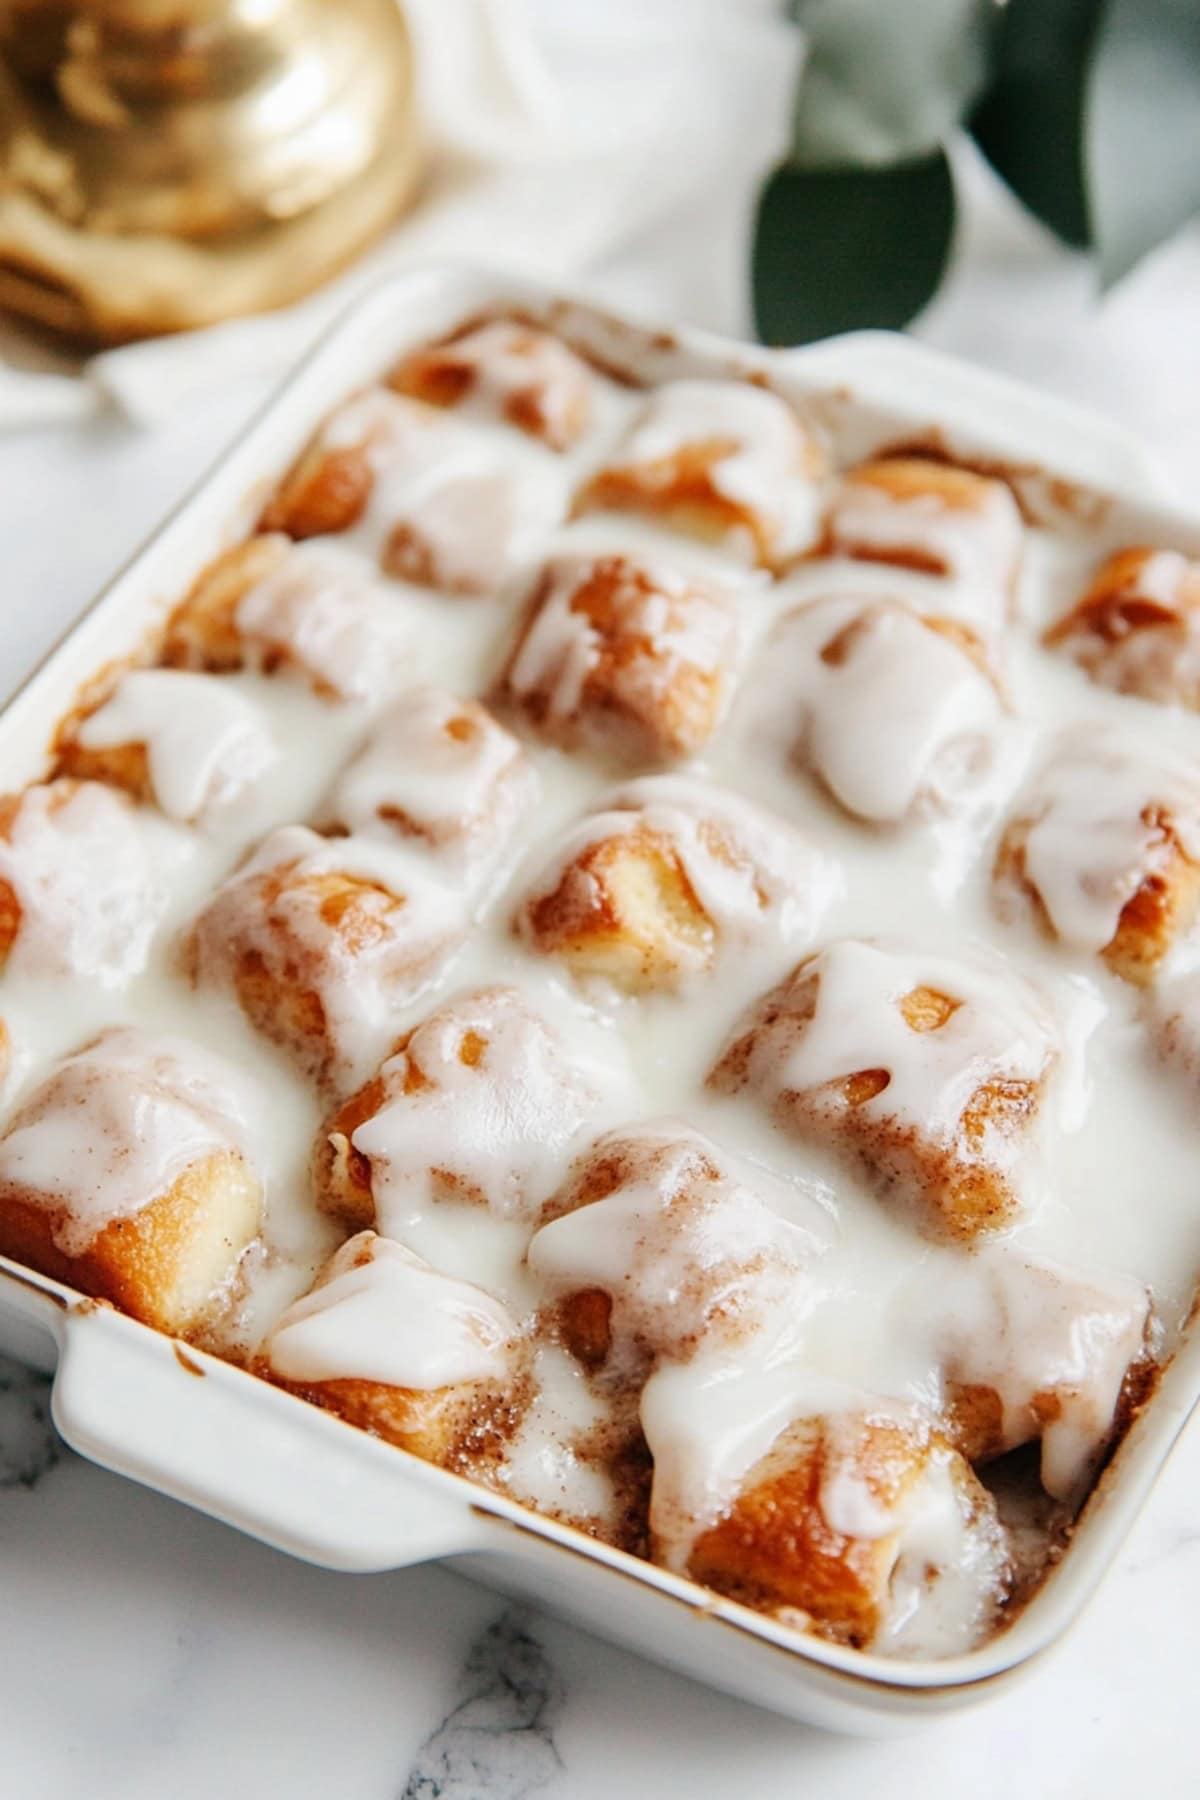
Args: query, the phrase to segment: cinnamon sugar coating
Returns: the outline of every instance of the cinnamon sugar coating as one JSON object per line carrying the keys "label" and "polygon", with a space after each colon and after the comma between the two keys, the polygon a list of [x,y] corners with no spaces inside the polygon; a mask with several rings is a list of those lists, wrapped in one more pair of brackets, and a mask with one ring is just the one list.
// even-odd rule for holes
{"label": "cinnamon sugar coating", "polygon": [[595,559],[567,557],[549,565],[536,588],[501,682],[500,695],[543,739],[569,749],[583,747],[644,767],[667,763],[696,754],[713,734],[725,709],[732,684],[739,631],[733,597],[714,584],[686,577],[664,563],[613,555]]}

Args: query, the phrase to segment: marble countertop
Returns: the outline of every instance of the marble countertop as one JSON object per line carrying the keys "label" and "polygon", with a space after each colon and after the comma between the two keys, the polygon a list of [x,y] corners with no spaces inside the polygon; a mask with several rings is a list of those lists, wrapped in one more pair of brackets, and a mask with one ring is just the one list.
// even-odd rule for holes
{"label": "marble countertop", "polygon": [[1200,1527],[1193,1498],[1200,1480],[1200,1433],[1184,1441],[1102,1593],[1056,1655],[1007,1697],[897,1741],[869,1742],[828,1737],[719,1696],[433,1566],[385,1576],[340,1576],[305,1566],[77,1458],[54,1439],[45,1380],[0,1360],[0,1790],[7,1800],[258,1800],[526,1800],[594,1800],[655,1794],[669,1800],[740,1793],[762,1800],[818,1794],[825,1800],[935,1800],[969,1791],[975,1799],[1120,1800],[1145,1788],[1182,1796],[1200,1779],[1200,1741],[1187,1730],[1200,1591]]}
{"label": "marble countertop", "polygon": [[[1200,1738],[1187,1731],[1200,1608],[1200,1429],[1183,1441],[1108,1581],[1068,1640],[1021,1688],[906,1739],[881,1744],[829,1738],[709,1692],[435,1567],[375,1577],[334,1575],[296,1563],[178,1505],[97,1470],[60,1446],[49,1423],[47,1382],[0,1360],[0,1794],[7,1800],[211,1800],[212,1796],[355,1800],[520,1800],[534,1793],[560,1797],[752,1795],[940,1800],[943,1795],[1119,1800],[1150,1785],[1169,1796],[1200,1786]],[[1148,427],[1187,482],[1200,470],[1200,356],[1194,329],[1200,238],[1132,283],[1141,314],[1129,336],[1129,297],[1093,315],[1076,259],[1051,254],[1023,225],[968,243],[964,269],[924,323],[922,335],[1106,405],[1113,416]],[[151,435],[108,422],[0,436],[0,540],[4,541],[6,604],[0,611],[0,686],[10,686],[223,445],[259,395],[244,385]],[[608,295],[653,303],[640,270],[613,265]],[[706,312],[698,273],[692,316]]]}

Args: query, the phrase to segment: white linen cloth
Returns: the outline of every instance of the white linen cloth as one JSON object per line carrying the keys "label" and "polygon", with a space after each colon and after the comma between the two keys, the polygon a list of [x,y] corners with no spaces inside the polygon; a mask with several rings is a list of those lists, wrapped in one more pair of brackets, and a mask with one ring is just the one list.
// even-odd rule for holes
{"label": "white linen cloth", "polygon": [[346,274],[299,304],[272,314],[100,354],[78,369],[30,350],[12,328],[0,338],[0,426],[85,417],[111,404],[145,426],[165,419],[199,395],[287,369],[356,292],[387,270],[439,260],[478,261],[564,283],[626,244],[644,239],[678,211],[695,218],[719,287],[734,294],[751,194],[784,139],[801,39],[766,0],[609,0],[599,8],[564,0],[403,0],[414,41],[417,97],[431,162],[418,203],[385,239]]}

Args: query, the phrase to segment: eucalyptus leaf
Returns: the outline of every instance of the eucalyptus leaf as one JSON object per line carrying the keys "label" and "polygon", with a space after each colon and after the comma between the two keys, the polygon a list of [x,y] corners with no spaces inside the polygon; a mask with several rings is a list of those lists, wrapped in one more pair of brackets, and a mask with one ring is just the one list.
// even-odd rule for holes
{"label": "eucalyptus leaf", "polygon": [[920,310],[939,284],[948,257],[954,222],[954,187],[945,153],[939,148],[930,155],[885,169],[807,170],[785,165],[770,178],[759,202],[753,254],[753,280],[756,320],[760,338],[772,345],[796,344],[859,327],[902,327]]}
{"label": "eucalyptus leaf", "polygon": [[974,110],[969,129],[988,160],[1032,213],[1066,242],[1081,247],[1090,243],[1091,229],[1082,142],[1084,105],[1093,46],[1105,0],[1008,0],[994,45],[994,77]]}
{"label": "eucalyptus leaf", "polygon": [[1105,285],[1119,279],[1143,256],[1200,211],[1200,7],[1195,0],[1106,0],[1097,36],[1084,127],[1094,235]]}
{"label": "eucalyptus leaf", "polygon": [[956,123],[985,78],[989,38],[999,10],[994,0],[792,0],[792,14],[804,30],[808,50],[797,93],[791,161],[805,170],[883,165],[930,155]]}

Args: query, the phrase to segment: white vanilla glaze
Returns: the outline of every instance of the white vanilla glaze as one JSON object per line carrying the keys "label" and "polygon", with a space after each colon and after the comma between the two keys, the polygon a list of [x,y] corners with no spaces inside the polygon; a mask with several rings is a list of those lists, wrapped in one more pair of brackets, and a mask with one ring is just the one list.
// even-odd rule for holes
{"label": "white vanilla glaze", "polygon": [[[491,320],[435,349],[416,353],[414,373],[419,379],[423,363],[450,369],[467,376],[467,385],[451,404],[465,416],[496,422],[511,418],[558,450],[569,447],[588,424],[592,408],[593,378],[587,366],[558,337],[520,321]],[[408,364],[402,364],[399,373],[402,387]]]}
{"label": "white vanilla glaze", "polygon": [[775,1332],[755,1333],[733,1353],[719,1341],[685,1362],[665,1360],[652,1373],[641,1393],[641,1421],[654,1461],[650,1522],[661,1559],[676,1572],[684,1572],[698,1537],[726,1512],[748,1475],[786,1427],[797,1419],[829,1417],[863,1405],[867,1397],[805,1365],[790,1321]]}
{"label": "white vanilla glaze", "polygon": [[[925,1334],[946,1382],[992,1389],[1000,1404],[1000,1449],[1006,1450],[1040,1437],[1042,1445],[1042,1483],[1050,1495],[1063,1500],[1078,1500],[1108,1438],[1126,1370],[1142,1348],[1150,1303],[1144,1285],[1122,1275],[1087,1275],[1044,1258],[1028,1257],[1003,1245],[982,1250],[949,1272],[944,1265],[914,1281],[897,1308],[907,1330]],[[1042,1424],[1034,1404],[1045,1402],[1048,1422]]]}
{"label": "white vanilla glaze", "polygon": [[943,808],[961,804],[995,772],[1004,707],[995,680],[982,670],[968,649],[898,601],[842,597],[812,603],[786,616],[766,644],[752,678],[764,719],[764,733],[800,766],[811,770],[848,811],[866,820],[896,823],[920,804]]}
{"label": "white vanilla glaze", "polygon": [[238,634],[263,657],[282,656],[298,665],[319,688],[344,699],[375,701],[402,682],[411,668],[413,616],[363,565],[362,558],[347,550],[335,539],[316,539],[290,545],[276,566],[246,590],[234,611]]}
{"label": "white vanilla glaze", "polygon": [[430,585],[454,592],[487,593],[503,585],[525,564],[539,538],[562,516],[566,499],[551,470],[511,468],[506,462],[494,462],[473,448],[449,455],[441,468],[432,471],[426,462],[390,462],[373,487],[366,523],[390,540],[399,528],[410,534],[431,574]]}
{"label": "white vanilla glaze", "polygon": [[207,677],[171,669],[135,669],[123,675],[110,697],[80,724],[76,736],[82,748],[102,750],[133,745],[144,748],[153,798],[167,816],[182,822],[194,822],[215,807],[228,805],[275,760],[277,752],[262,716],[242,692]]}
{"label": "white vanilla glaze", "polygon": [[[735,703],[681,785],[739,832],[754,816],[805,852],[768,860],[771,904],[751,911],[752,880],[705,864],[702,843],[691,846],[696,878],[725,886],[730,948],[700,985],[634,999],[581,991],[511,928],[529,886],[598,809],[618,818],[603,767],[529,741],[541,796],[512,835],[523,859],[453,958],[434,953],[422,977],[397,986],[374,1028],[352,983],[342,991],[360,1067],[340,1077],[339,1098],[450,995],[475,987],[516,986],[586,1069],[595,1102],[547,1183],[552,1190],[595,1136],[644,1120],[676,1115],[736,1160],[760,1203],[803,1224],[815,1182],[837,1218],[837,1239],[806,1268],[803,1304],[736,1349],[658,1366],[641,1401],[656,1456],[655,1525],[669,1539],[672,1491],[681,1492],[678,1539],[720,1510],[790,1420],[884,1405],[936,1415],[945,1383],[941,1348],[899,1300],[917,1277],[948,1291],[971,1261],[963,1250],[926,1241],[852,1170],[780,1131],[762,1106],[707,1090],[704,1077],[749,1003],[785,977],[827,916],[829,937],[905,936],[957,962],[983,940],[1042,993],[1063,1037],[1060,1099],[1038,1149],[1037,1196],[1004,1246],[1018,1256],[1089,1267],[1080,1300],[1112,1274],[1151,1288],[1164,1351],[1176,1344],[1196,1280],[1194,1091],[1163,1076],[1141,996],[1096,961],[1049,941],[1025,913],[999,918],[990,877],[1001,822],[989,812],[927,819],[918,809],[885,834],[865,826],[763,749],[756,680],[743,672]],[[178,950],[215,890],[275,828],[328,819],[329,791],[368,733],[372,700],[419,680],[461,695],[490,693],[514,646],[528,584],[543,556],[617,554],[656,560],[717,583],[743,583],[742,545],[708,546],[615,512],[553,527],[512,585],[478,600],[446,597],[375,573],[379,536],[368,526],[291,552],[298,564],[330,557],[395,615],[401,654],[385,654],[364,634],[355,678],[336,676],[332,650],[296,653],[297,670],[215,676],[261,706],[281,758],[199,834],[105,795],[93,838],[55,845],[54,823],[30,815],[35,846],[0,847],[4,876],[24,856],[28,896],[40,893],[45,925],[5,971],[0,1010],[15,1050],[9,1104],[18,1109],[61,1060],[108,1025],[182,1034],[236,1067],[238,1094],[253,1092],[254,1164],[267,1189],[261,1250],[246,1258],[224,1339],[236,1353],[252,1355],[337,1248],[337,1231],[314,1204],[308,1165],[330,1105],[291,1058],[248,1024],[224,980],[190,985]],[[1010,791],[1062,724],[1083,717],[1133,729],[1157,752],[1200,758],[1200,719],[1088,685],[1068,657],[1044,651],[1038,636],[1085,587],[1098,556],[1145,537],[1145,526],[1117,504],[1099,529],[1026,532],[1016,619],[1004,635],[1005,675],[1020,740],[1000,775]],[[542,1341],[533,1359],[533,1401],[496,1479],[514,1496],[610,1528],[616,1499],[603,1464],[585,1443],[610,1422],[610,1400],[563,1349]],[[389,1222],[397,1241],[445,1275],[484,1288],[527,1331],[548,1293],[524,1259],[537,1220],[426,1192],[409,1198]],[[877,595],[930,615],[996,620],[998,582],[984,596],[967,580],[833,557],[801,565],[783,582],[759,581],[740,606],[746,671],[783,614],[810,600]],[[965,1648],[987,1629],[975,1597],[945,1578],[926,1581],[916,1551],[893,1570],[890,1618],[877,1645],[909,1656]],[[605,461],[644,401],[597,377],[597,421],[576,448],[558,457],[509,429],[440,418],[525,467],[541,458],[573,492]],[[353,842],[290,836],[292,847],[397,880],[392,844],[356,829]],[[459,885],[433,883],[427,855],[421,889],[456,940],[463,934]],[[703,1506],[671,1475],[685,1437],[694,1450]],[[650,784],[655,805],[680,816],[679,787]],[[321,674],[354,698],[340,702],[310,691]],[[374,396],[358,411],[394,417],[396,396]],[[963,1563],[987,1559],[978,1533],[960,1550]],[[115,896],[99,927],[89,910],[95,893]],[[351,603],[329,598],[323,618],[352,617]],[[93,869],[76,853],[83,840],[97,847]],[[63,982],[64,964],[94,978]],[[845,1520],[846,1492],[828,1501]],[[795,934],[777,929],[789,907]]]}
{"label": "white vanilla glaze", "polygon": [[[902,561],[915,553],[952,578],[971,606],[964,612],[982,624],[1001,625],[1008,609],[1008,599],[1021,557],[1025,530],[1016,500],[1005,482],[980,478],[972,504],[951,505],[934,486],[928,493],[897,497],[869,480],[858,480],[852,471],[838,486],[826,520],[832,551]],[[936,481],[937,464],[929,465]]]}
{"label": "white vanilla glaze", "polygon": [[59,782],[26,789],[5,837],[0,839],[0,879],[11,888],[20,909],[20,923],[7,965],[10,970],[29,975],[71,974],[95,979],[110,987],[121,984],[145,965],[151,939],[169,900],[152,855],[152,843],[126,797],[100,784]]}
{"label": "white vanilla glaze", "polygon": [[1123,907],[1163,858],[1164,824],[1168,823],[1189,862],[1200,863],[1200,764],[1145,736],[1091,721],[1067,728],[1052,745],[1050,755],[1012,817],[1023,838],[1024,877],[1040,901],[1057,936],[1072,949],[1095,953],[1105,948],[1116,932]]}
{"label": "white vanilla glaze", "polygon": [[1150,1026],[1159,1053],[1195,1091],[1200,1091],[1200,968],[1193,968],[1175,978],[1164,980],[1152,995],[1148,1009]]}
{"label": "white vanilla glaze", "polygon": [[[647,832],[667,840],[679,859],[692,890],[719,937],[718,949],[726,950],[768,935],[776,942],[798,943],[810,938],[838,888],[837,872],[824,856],[794,830],[741,795],[679,774],[633,780],[610,795],[606,807],[580,820],[555,847],[555,856],[532,886],[518,923],[529,930],[528,906],[557,887],[566,874],[580,885],[583,900],[593,877],[573,867],[592,846],[610,839]],[[711,948],[699,943],[679,946],[685,975],[709,968]]]}
{"label": "white vanilla glaze", "polygon": [[714,1334],[738,1341],[775,1312],[803,1315],[806,1266],[833,1240],[833,1225],[816,1192],[810,1196],[805,1224],[770,1206],[772,1177],[736,1167],[715,1144],[682,1123],[668,1120],[635,1125],[600,1138],[577,1168],[577,1181],[584,1186],[597,1161],[616,1163],[620,1175],[610,1194],[581,1204],[569,1188],[560,1203],[573,1207],[537,1231],[527,1252],[530,1269],[556,1292],[598,1287],[610,1295],[612,1336],[657,1358],[684,1359]]}
{"label": "white vanilla glaze", "polygon": [[519,741],[476,702],[431,685],[409,689],[380,717],[362,748],[337,779],[328,807],[331,821],[353,833],[380,833],[427,852],[453,876],[475,887],[510,853],[513,837],[538,795],[539,780]]}
{"label": "white vanilla glaze", "polygon": [[370,1160],[372,1189],[380,1228],[388,1235],[448,1185],[504,1218],[534,1218],[562,1174],[572,1140],[597,1103],[593,1069],[585,1059],[580,1061],[516,988],[496,987],[468,992],[431,1013],[380,1070],[384,1099],[379,1109],[353,1131],[351,1143]]}
{"label": "white vanilla glaze", "polygon": [[[330,1045],[342,1078],[363,1070],[397,1028],[403,1007],[426,986],[436,963],[448,960],[467,926],[462,902],[454,890],[438,881],[425,858],[399,844],[363,835],[326,838],[303,826],[287,826],[273,832],[217,892],[197,922],[194,936],[196,979],[227,985],[235,981],[239,959],[249,953],[272,971],[319,995]],[[345,877],[379,890],[393,904],[374,931],[346,938],[324,919],[321,909],[321,881],[326,876]]]}
{"label": "white vanilla glaze", "polygon": [[265,1353],[273,1373],[290,1382],[309,1383],[351,1379],[428,1392],[459,1383],[502,1379],[510,1370],[515,1323],[501,1302],[479,1288],[437,1271],[401,1244],[363,1232],[342,1245],[312,1290],[287,1308],[265,1342]]}
{"label": "white vanilla glaze", "polygon": [[1001,1528],[989,1514],[977,1514],[973,1496],[963,1487],[963,1466],[944,1446],[935,1446],[916,1484],[897,1507],[894,1522],[896,1555],[888,1576],[887,1603],[883,1624],[872,1645],[876,1651],[909,1657],[936,1657],[955,1653],[965,1643],[984,1637],[996,1622],[998,1602],[1010,1583],[1010,1554]]}
{"label": "white vanilla glaze", "polygon": [[1155,601],[1162,606],[1187,613],[1195,603],[1198,574],[1196,562],[1173,551],[1157,551],[1146,555],[1139,565],[1135,579],[1130,584],[1130,590]]}
{"label": "white vanilla glaze", "polygon": [[371,389],[347,405],[326,426],[319,441],[327,448],[364,447],[374,476],[358,539],[384,558],[398,531],[410,539],[419,562],[429,573],[428,585],[452,592],[489,593],[502,588],[566,512],[567,490],[558,457],[538,445],[520,441],[500,447],[489,437],[430,407],[385,390]]}
{"label": "white vanilla glaze", "polygon": [[597,1446],[610,1422],[605,1400],[595,1392],[578,1360],[553,1342],[541,1342],[532,1359],[533,1400],[520,1421],[499,1475],[500,1484],[515,1500],[573,1521],[599,1524],[602,1529],[612,1527],[620,1504],[613,1476]]}
{"label": "white vanilla glaze", "polygon": [[[706,737],[719,720],[737,664],[739,617],[734,594],[709,582],[701,582],[666,561],[570,556],[553,563],[506,677],[506,690],[517,703],[528,703],[549,737],[564,742],[583,741],[619,749],[623,714],[637,722],[633,750],[668,750],[677,691],[683,687],[682,704],[697,677],[716,685]],[[595,622],[587,610],[590,583],[603,590],[601,621]]]}
{"label": "white vanilla glaze", "polygon": [[[860,1116],[900,1120],[930,1142],[951,1143],[964,1110],[981,1084],[994,1080],[1041,1081],[1058,1050],[1056,1022],[1036,989],[998,955],[983,948],[954,955],[884,939],[876,942],[847,939],[831,943],[805,964],[797,981],[782,1001],[779,1019],[761,1029],[750,1055],[749,1076],[768,1105],[786,1094],[813,1092],[859,1071],[881,1069],[890,1077],[886,1086],[855,1108]],[[948,1018],[935,1029],[915,1030],[900,1007],[905,997],[924,987],[954,1004]],[[816,979],[815,1008],[810,1020],[798,1016],[787,1007],[809,976]]]}
{"label": "white vanilla glaze", "polygon": [[[691,379],[665,384],[646,400],[610,460],[614,471],[644,477],[651,490],[656,482],[655,468],[692,449],[705,454],[705,474],[718,495],[753,515],[774,563],[799,554],[814,542],[819,519],[824,453],[813,434],[784,400],[763,388],[745,383]],[[754,561],[753,548],[744,529],[729,532],[729,551]]]}
{"label": "white vanilla glaze", "polygon": [[320,448],[335,451],[360,448],[366,452],[372,467],[377,470],[395,457],[405,455],[424,444],[434,460],[449,437],[447,423],[439,411],[401,395],[383,385],[365,387],[333,410],[320,426],[315,442]]}
{"label": "white vanilla glaze", "polygon": [[[884,1623],[873,1647],[907,1655],[951,1655],[989,1626],[1005,1586],[1009,1561],[1002,1533],[992,1516],[975,1514],[962,1463],[945,1442],[931,1438],[927,1420],[920,1414],[813,1372],[793,1343],[783,1348],[767,1337],[752,1343],[736,1358],[718,1349],[686,1363],[663,1363],[651,1376],[642,1394],[642,1421],[655,1459],[650,1522],[660,1557],[668,1566],[684,1574],[698,1539],[723,1516],[781,1434],[796,1421],[820,1422],[822,1469],[816,1502],[828,1532],[883,1550],[877,1582]],[[912,1441],[912,1473],[889,1504],[870,1483],[863,1460],[863,1426],[878,1422],[898,1426]]]}
{"label": "white vanilla glaze", "polygon": [[182,1037],[162,1037],[134,1029],[120,1028],[104,1033],[94,1044],[64,1061],[25,1102],[0,1138],[0,1187],[19,1190],[23,1200],[53,1212],[52,1232],[58,1247],[68,1255],[81,1255],[111,1221],[136,1214],[165,1193],[188,1168],[218,1152],[244,1152],[249,1138],[248,1118],[253,1108],[253,1085],[245,1073]]}

